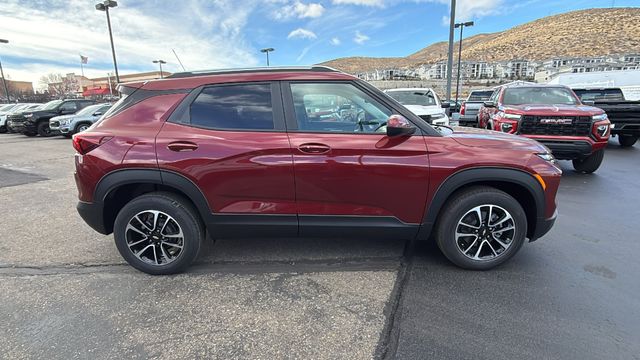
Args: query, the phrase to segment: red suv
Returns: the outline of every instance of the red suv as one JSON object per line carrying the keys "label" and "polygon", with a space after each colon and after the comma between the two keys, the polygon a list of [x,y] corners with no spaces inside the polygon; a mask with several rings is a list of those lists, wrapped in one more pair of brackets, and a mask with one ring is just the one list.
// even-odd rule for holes
{"label": "red suv", "polygon": [[324,67],[307,67],[180,73],[161,80],[120,85],[122,99],[88,130],[74,136],[80,216],[93,228],[104,235],[113,232],[118,250],[130,265],[149,274],[168,274],[183,270],[196,258],[206,234],[214,238],[245,237],[393,237],[407,239],[426,239],[433,236],[446,256],[457,265],[471,269],[488,269],[510,259],[527,240],[536,240],[549,230],[556,219],[556,194],[561,174],[547,148],[532,140],[510,135],[471,129],[467,132],[432,126],[371,85],[352,76]]}
{"label": "red suv", "polygon": [[583,105],[580,100],[570,88],[559,85],[545,85],[526,83],[500,86],[494,92],[489,101],[485,102],[479,113],[479,127],[514,134],[522,135],[536,140],[547,146],[558,159],[572,160],[576,172],[592,173],[600,167],[610,135],[610,122],[605,112],[600,108]]}

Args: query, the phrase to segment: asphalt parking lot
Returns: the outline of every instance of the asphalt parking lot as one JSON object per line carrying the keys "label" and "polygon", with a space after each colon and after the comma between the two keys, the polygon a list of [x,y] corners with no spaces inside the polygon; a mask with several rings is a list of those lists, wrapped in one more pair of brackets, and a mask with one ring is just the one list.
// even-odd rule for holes
{"label": "asphalt parking lot", "polygon": [[110,236],[100,236],[83,223],[75,211],[76,191],[73,181],[73,150],[69,140],[62,138],[30,138],[13,134],[0,134],[0,320],[0,357],[13,358],[266,358],[297,358],[504,359],[640,359],[640,280],[638,221],[640,198],[640,144],[631,149],[621,149],[611,141],[602,169],[590,176],[573,173],[570,163],[561,163],[565,173],[558,196],[560,215],[551,233],[529,245],[507,264],[489,272],[472,272],[454,268],[430,243],[411,246],[400,240],[280,239],[217,240],[186,275],[151,277],[124,265]]}

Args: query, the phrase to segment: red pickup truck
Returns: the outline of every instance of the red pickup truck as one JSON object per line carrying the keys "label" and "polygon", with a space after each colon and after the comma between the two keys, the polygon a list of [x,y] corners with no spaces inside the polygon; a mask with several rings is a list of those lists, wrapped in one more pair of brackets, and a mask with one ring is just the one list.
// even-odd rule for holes
{"label": "red pickup truck", "polygon": [[523,136],[534,139],[548,147],[557,159],[572,160],[576,172],[591,173],[597,170],[603,161],[604,151],[610,136],[610,122],[605,112],[600,108],[584,105],[571,89],[566,86],[533,84],[528,83],[501,86],[496,89],[489,100],[482,107],[479,112],[479,127]]}

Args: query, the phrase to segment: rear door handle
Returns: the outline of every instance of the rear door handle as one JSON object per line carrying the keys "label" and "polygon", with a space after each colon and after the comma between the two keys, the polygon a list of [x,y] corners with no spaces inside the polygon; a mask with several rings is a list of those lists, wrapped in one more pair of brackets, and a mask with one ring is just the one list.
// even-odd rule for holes
{"label": "rear door handle", "polygon": [[186,141],[176,141],[178,142],[173,142],[168,144],[167,147],[169,150],[177,152],[193,151],[197,149],[198,145],[194,143]]}
{"label": "rear door handle", "polygon": [[316,143],[305,143],[300,145],[299,144],[298,148],[301,152],[311,154],[323,154],[328,152],[332,149],[330,147],[324,144]]}

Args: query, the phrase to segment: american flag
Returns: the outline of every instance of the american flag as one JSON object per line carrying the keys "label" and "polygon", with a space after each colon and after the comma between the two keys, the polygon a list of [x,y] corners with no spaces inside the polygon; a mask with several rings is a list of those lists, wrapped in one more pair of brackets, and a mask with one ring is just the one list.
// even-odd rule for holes
{"label": "american flag", "polygon": [[83,64],[87,64],[88,62],[88,57],[86,56],[80,55],[81,63]]}

